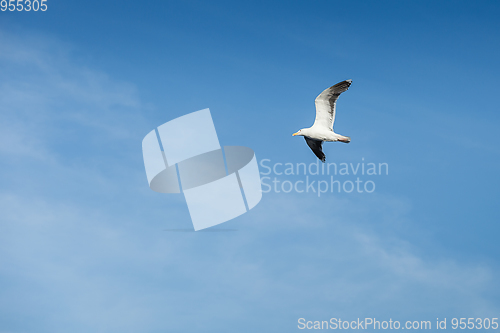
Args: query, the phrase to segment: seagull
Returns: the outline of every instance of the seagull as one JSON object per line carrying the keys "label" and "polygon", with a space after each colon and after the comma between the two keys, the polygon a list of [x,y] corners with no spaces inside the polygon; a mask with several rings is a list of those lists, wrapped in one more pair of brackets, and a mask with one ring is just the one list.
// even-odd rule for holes
{"label": "seagull", "polygon": [[304,128],[293,134],[293,136],[303,136],[314,154],[324,163],[325,161],[325,155],[322,150],[322,145],[324,141],[349,143],[351,141],[350,137],[345,136],[338,134],[333,131],[333,126],[335,118],[336,106],[336,102],[341,93],[347,91],[353,80],[345,80],[326,89],[315,99],[316,113],[315,121],[312,127]]}

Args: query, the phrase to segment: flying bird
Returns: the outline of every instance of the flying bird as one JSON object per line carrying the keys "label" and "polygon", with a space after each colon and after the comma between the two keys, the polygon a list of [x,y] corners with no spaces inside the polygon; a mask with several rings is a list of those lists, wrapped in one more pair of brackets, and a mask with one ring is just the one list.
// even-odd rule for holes
{"label": "flying bird", "polygon": [[325,155],[322,150],[322,145],[324,141],[349,143],[351,139],[349,137],[338,134],[333,131],[333,126],[335,118],[336,108],[336,102],[341,93],[347,91],[353,80],[345,80],[326,89],[315,99],[316,113],[315,121],[312,127],[304,128],[293,134],[293,136],[303,136],[305,139],[308,145],[317,157],[323,162],[325,162]]}

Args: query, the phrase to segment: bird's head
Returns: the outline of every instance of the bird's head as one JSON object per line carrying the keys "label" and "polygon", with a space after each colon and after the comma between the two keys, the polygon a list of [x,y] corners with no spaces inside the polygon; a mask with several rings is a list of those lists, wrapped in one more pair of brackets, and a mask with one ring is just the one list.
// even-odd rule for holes
{"label": "bird's head", "polygon": [[292,136],[302,136],[304,135],[303,132],[304,129],[302,129],[297,132],[292,134]]}

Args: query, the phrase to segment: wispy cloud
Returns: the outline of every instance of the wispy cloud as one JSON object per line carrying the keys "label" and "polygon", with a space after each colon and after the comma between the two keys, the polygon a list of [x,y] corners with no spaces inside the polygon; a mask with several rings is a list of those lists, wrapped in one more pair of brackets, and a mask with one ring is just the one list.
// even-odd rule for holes
{"label": "wispy cloud", "polygon": [[132,84],[111,79],[104,73],[71,63],[72,54],[70,48],[44,36],[14,36],[0,33],[0,70],[2,77],[0,84],[0,107],[2,140],[0,148],[3,153],[29,155],[40,158],[48,155],[58,148],[55,142],[62,140],[74,143],[80,131],[86,131],[86,139],[92,142],[93,136],[105,136],[121,139],[130,137],[132,130],[123,125],[133,123],[140,125],[143,119],[139,112],[147,107],[140,102],[136,90]]}

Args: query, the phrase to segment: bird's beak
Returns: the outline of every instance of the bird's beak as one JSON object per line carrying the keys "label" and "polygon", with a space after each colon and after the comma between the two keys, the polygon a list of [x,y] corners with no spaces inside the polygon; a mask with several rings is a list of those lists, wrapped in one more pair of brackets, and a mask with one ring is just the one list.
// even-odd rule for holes
{"label": "bird's beak", "polygon": [[298,135],[298,132],[294,133],[291,135],[294,136]]}

